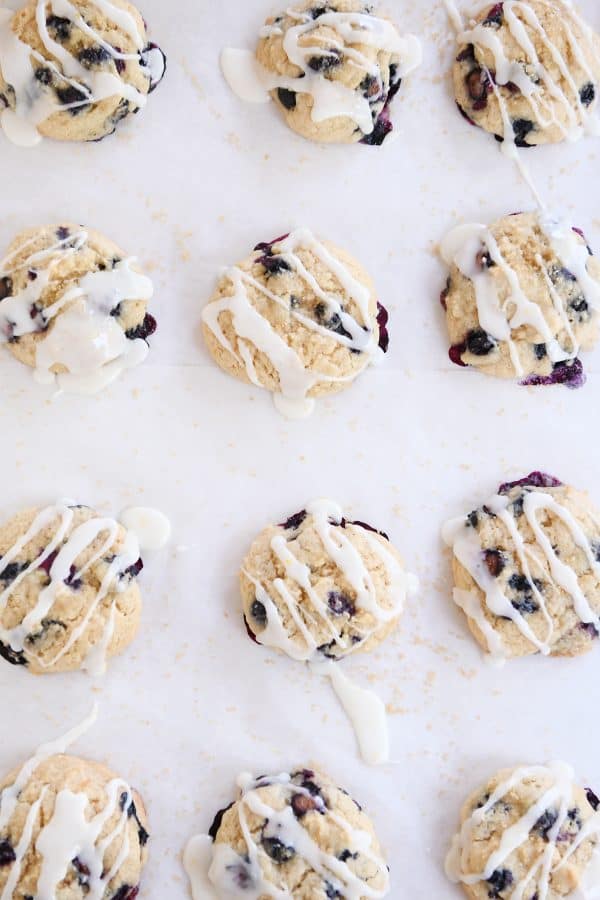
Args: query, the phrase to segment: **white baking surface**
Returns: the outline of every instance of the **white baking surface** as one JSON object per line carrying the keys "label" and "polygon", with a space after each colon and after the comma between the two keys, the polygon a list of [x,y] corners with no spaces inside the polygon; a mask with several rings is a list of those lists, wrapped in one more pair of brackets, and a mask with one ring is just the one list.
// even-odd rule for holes
{"label": "white baking surface", "polygon": [[[500,766],[564,757],[587,783],[600,786],[595,699],[600,649],[576,661],[525,659],[498,671],[486,666],[450,596],[449,560],[438,533],[444,518],[468,511],[506,479],[540,467],[586,489],[600,502],[598,466],[600,351],[585,357],[589,380],[584,390],[524,389],[450,366],[439,295],[446,276],[434,253],[435,242],[457,221],[488,220],[530,206],[529,193],[492,139],[469,127],[455,111],[447,76],[453,48],[442,3],[387,1],[392,16],[424,39],[425,62],[407,81],[394,107],[397,139],[382,148],[314,146],[286,130],[273,106],[245,106],[230,94],[217,69],[218,50],[225,44],[252,46],[257,29],[272,8],[270,0],[144,0],[142,10],[169,57],[168,75],[143,112],[111,139],[84,147],[44,143],[32,152],[12,147],[0,136],[2,188],[1,246],[21,227],[69,218],[97,227],[140,258],[156,280],[155,312],[160,322],[147,362],[96,398],[63,397],[56,403],[6,351],[1,355],[0,453],[3,517],[23,506],[67,495],[115,512],[128,505],[157,505],[173,518],[171,551],[145,556],[143,625],[137,641],[96,685],[81,674],[38,678],[1,663],[0,771],[11,768],[40,744],[79,722],[98,699],[100,721],[74,750],[106,761],[143,791],[151,819],[151,854],[141,895],[146,900],[189,897],[179,855],[189,835],[207,829],[216,810],[230,801],[238,771],[268,772],[314,761],[365,804],[376,823],[392,867],[392,898],[458,898],[461,894],[443,876],[443,859],[464,795]],[[394,766],[369,770],[357,757],[353,733],[328,684],[298,664],[248,641],[239,615],[236,570],[251,540],[265,524],[285,518],[319,495],[333,496],[355,516],[387,530],[423,583],[420,595],[409,603],[400,631],[378,651],[342,664],[363,686],[372,683],[389,705]],[[241,259],[257,241],[270,239],[301,223],[345,247],[370,269],[391,315],[391,349],[384,367],[370,371],[348,392],[320,404],[310,420],[290,424],[278,416],[267,394],[229,378],[213,365],[199,337],[198,319],[219,267]],[[598,141],[531,151],[526,157],[545,197],[587,231],[591,243],[600,249]],[[586,0],[580,6],[600,28],[598,3]]]}

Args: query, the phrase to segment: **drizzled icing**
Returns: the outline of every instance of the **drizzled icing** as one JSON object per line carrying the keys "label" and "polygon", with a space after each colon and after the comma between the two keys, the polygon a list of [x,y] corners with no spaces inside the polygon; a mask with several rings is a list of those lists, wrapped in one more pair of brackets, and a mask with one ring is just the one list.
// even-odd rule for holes
{"label": "drizzled icing", "polygon": [[[446,873],[453,882],[471,885],[489,881],[496,871],[505,869],[510,872],[510,858],[529,841],[531,831],[548,810],[556,811],[557,818],[546,833],[543,848],[537,857],[525,856],[532,863],[523,878],[510,884],[510,900],[519,900],[534,895],[541,900],[546,900],[550,893],[552,879],[569,861],[585,841],[591,840],[597,845],[600,829],[600,813],[596,812],[585,821],[579,832],[568,845],[561,838],[561,831],[568,822],[573,805],[573,769],[563,762],[552,762],[548,766],[522,767],[513,771],[490,794],[483,804],[475,809],[463,823],[459,832],[454,838],[446,862]],[[482,872],[470,873],[468,855],[475,831],[503,798],[512,791],[519,790],[519,786],[534,779],[540,779],[548,783],[523,816],[503,832],[497,849],[490,853]],[[569,895],[580,900],[591,900],[599,895],[597,848],[588,866],[584,869],[580,883]]]}
{"label": "drizzled icing", "polygon": [[313,664],[312,667],[316,674],[328,677],[336,694],[354,729],[362,758],[368,765],[377,766],[388,762],[390,757],[389,734],[385,704],[373,691],[359,687],[343,672],[338,664],[328,661]]}
{"label": "drizzled icing", "polygon": [[155,551],[163,548],[170,538],[171,532],[171,524],[168,518],[160,511],[150,507],[129,507],[121,512],[119,519],[120,523],[127,529],[136,534],[141,551]]}
{"label": "drizzled icing", "polygon": [[[536,258],[538,269],[546,283],[554,311],[567,338],[561,344],[550,327],[540,306],[528,296],[517,272],[510,265],[502,253],[491,229],[483,224],[460,225],[448,233],[441,243],[440,250],[443,259],[450,266],[456,266],[465,278],[472,282],[475,293],[479,323],[484,331],[498,341],[507,343],[516,375],[522,377],[524,372],[518,349],[512,333],[521,326],[530,326],[540,338],[531,343],[545,343],[547,356],[553,364],[574,360],[578,355],[580,347],[565,304],[552,283],[546,263],[539,253]],[[589,253],[585,244],[571,225],[546,213],[536,215],[536,222],[562,268],[575,277],[590,310],[596,314],[600,309],[600,285],[587,271]],[[481,264],[482,250],[487,254],[496,268],[491,268]],[[508,289],[505,299],[501,299],[498,288],[500,284]],[[498,279],[497,274],[500,269],[505,279]]]}
{"label": "drizzled icing", "polygon": [[212,858],[212,838],[208,835],[202,834],[192,837],[184,849],[183,860],[184,868],[189,878],[193,900],[220,900],[208,876]]}
{"label": "drizzled icing", "polygon": [[[383,352],[379,346],[379,332],[372,307],[373,302],[370,288],[353,276],[349,269],[306,228],[300,228],[277,242],[274,248],[290,270],[302,280],[324,306],[329,315],[339,317],[344,334],[325,327],[300,309],[292,308],[290,304],[241,268],[233,267],[225,270],[223,278],[231,284],[232,292],[207,304],[203,311],[203,321],[220,343],[244,368],[250,382],[261,388],[262,384],[255,367],[249,344],[266,356],[278,375],[280,391],[274,395],[275,405],[286,417],[297,418],[310,414],[315,402],[309,395],[312,389],[320,383],[349,382],[358,376],[356,371],[345,377],[328,375],[308,367],[299,352],[281,336],[251,301],[248,292],[250,286],[289,315],[292,320],[361,356],[363,363],[360,372],[383,357]],[[335,278],[358,309],[357,319],[344,310],[340,295],[323,289],[312,273],[307,269],[298,253],[301,249],[310,250]],[[230,314],[237,339],[237,351],[224,333],[220,320],[223,313]]]}
{"label": "drizzled icing", "polygon": [[[0,900],[11,900],[23,868],[25,857],[35,852],[40,857],[40,869],[36,886],[36,897],[40,900],[52,900],[76,856],[87,869],[86,880],[86,896],[93,900],[102,900],[110,883],[119,870],[129,854],[128,811],[133,799],[132,790],[125,781],[116,777],[105,786],[106,802],[100,811],[88,817],[90,803],[87,794],[66,789],[57,792],[50,817],[46,808],[41,826],[41,807],[50,788],[43,787],[39,797],[30,807],[18,843],[14,848],[15,860],[3,866],[8,875]],[[55,755],[62,754],[93,725],[97,717],[96,705],[91,714],[78,726],[59,739],[42,745],[21,768],[13,782],[0,792],[0,834],[9,826],[21,793],[41,764]],[[110,869],[104,867],[105,854],[115,841],[120,842],[120,848]],[[101,837],[107,823],[119,812],[116,824],[105,836]],[[34,844],[32,835],[39,818],[41,827]]]}
{"label": "drizzled icing", "polygon": [[[333,643],[347,655],[354,652],[382,627],[398,618],[402,611],[407,593],[416,589],[416,579],[406,572],[393,552],[385,547],[384,543],[367,530],[351,524],[346,525],[348,529],[359,528],[361,535],[387,574],[389,581],[387,596],[390,602],[389,606],[382,607],[364,559],[341,527],[343,512],[340,506],[333,501],[322,499],[308,504],[306,510],[329,558],[355,592],[354,606],[357,612],[363,611],[372,615],[373,625],[361,633],[361,640],[348,648],[335,621],[335,615],[325,600],[321,598],[312,583],[310,569],[294,555],[294,543],[287,541],[284,535],[278,534],[271,539],[271,550],[285,570],[286,577],[297,585],[310,603],[310,613],[304,606],[301,612],[296,600],[282,579],[274,579],[270,591],[245,568],[241,572],[253,585],[256,591],[256,598],[265,608],[266,626],[258,635],[260,643],[281,650],[294,659],[301,661],[319,660],[319,644],[309,629],[311,624],[324,626]],[[284,623],[279,608],[285,609],[297,628],[302,641],[291,639]]]}
{"label": "drizzled icing", "polygon": [[[148,301],[153,295],[152,280],[134,270],[135,258],[121,259],[110,269],[89,272],[70,287],[52,305],[43,307],[40,301],[57,265],[83,248],[88,243],[88,234],[82,230],[71,234],[45,249],[32,252],[26,259],[16,262],[16,258],[35,238],[24,244],[0,262],[0,278],[9,278],[17,271],[27,270],[29,279],[25,288],[0,302],[0,343],[30,334],[46,333],[36,344],[35,379],[42,384],[55,384],[59,390],[86,394],[97,392],[114,380],[125,370],[141,363],[147,357],[148,345],[142,338],[128,339],[112,312],[125,300]],[[58,366],[68,370],[57,373],[53,369]]]}
{"label": "drizzled icing", "polygon": [[[389,874],[384,861],[374,848],[372,835],[368,831],[352,827],[347,819],[322,804],[316,807],[325,820],[344,833],[345,842],[350,853],[359,853],[369,861],[370,880],[380,879],[385,886],[376,890],[356,875],[344,861],[322,849],[313,839],[294,813],[291,802],[293,796],[305,796],[313,805],[319,800],[306,788],[293,782],[289,774],[256,779],[247,773],[238,778],[240,797],[235,807],[246,846],[245,852],[242,856],[226,843],[215,843],[212,848],[212,858],[207,880],[214,886],[217,898],[243,897],[252,900],[268,897],[274,900],[291,900],[293,893],[286,888],[265,879],[260,863],[265,851],[255,841],[250,830],[248,814],[262,818],[266,823],[261,832],[261,839],[273,839],[294,850],[297,855],[334,890],[348,900],[376,899],[387,896],[389,889]],[[200,891],[204,874],[203,856],[207,851],[206,840],[194,838],[189,844],[184,857],[184,864],[191,881],[194,900],[211,896]],[[270,785],[278,785],[286,802],[283,809],[274,809],[259,790]],[[242,871],[244,876],[243,887],[239,876]]]}
{"label": "drizzled icing", "polygon": [[[283,35],[283,47],[289,61],[302,70],[299,76],[291,77],[269,72],[260,65],[249,51],[226,48],[221,54],[221,66],[226,79],[234,92],[248,102],[267,102],[271,90],[280,89],[311,95],[312,101],[311,118],[316,124],[338,116],[349,117],[365,135],[371,134],[375,126],[372,104],[362,90],[355,90],[336,80],[327,78],[309,64],[310,60],[343,56],[367,76],[375,79],[377,91],[373,90],[375,97],[385,101],[385,86],[379,64],[357,49],[358,44],[390,53],[397,61],[396,78],[402,78],[419,66],[422,60],[422,48],[417,38],[411,35],[402,36],[390,21],[365,13],[326,11],[315,20],[308,10],[287,9],[286,15],[296,23],[283,30],[278,22],[264,26],[260,33],[261,39]],[[321,37],[317,36],[311,41],[305,39],[322,26],[334,30],[338,39],[329,39],[325,47]]]}
{"label": "drizzled icing", "polygon": [[[42,139],[38,127],[53,113],[63,110],[75,110],[111,97],[120,97],[139,109],[147,103],[146,95],[127,82],[118,72],[119,66],[113,72],[85,67],[63,44],[51,39],[46,22],[48,14],[68,19],[87,37],[117,62],[138,61],[142,67],[147,65],[144,53],[145,37],[131,13],[107,0],[90,0],[99,12],[127,34],[137,49],[137,53],[123,53],[103,39],[83,18],[76,4],[70,0],[36,0],[36,22],[38,33],[49,59],[19,39],[11,27],[14,11],[0,7],[0,69],[4,79],[14,92],[14,108],[4,109],[0,114],[0,123],[7,137],[14,143],[21,146],[33,146]],[[35,76],[32,60],[49,70],[63,83],[77,91],[81,98],[63,104],[52,89],[40,83]],[[150,84],[162,77],[154,65],[147,67]]]}
{"label": "drizzled icing", "polygon": [[526,544],[515,516],[510,497],[503,493],[496,494],[486,502],[485,508],[503,524],[511,540],[515,556],[531,587],[532,594],[545,622],[545,633],[541,636],[531,628],[526,618],[511,602],[497,578],[489,570],[477,531],[464,516],[450,521],[443,528],[443,538],[460,564],[464,567],[484,595],[483,604],[476,592],[454,589],[454,600],[475,623],[484,635],[491,660],[501,665],[511,655],[489,618],[484,613],[484,608],[495,616],[512,621],[521,634],[542,654],[550,655],[555,637],[555,625],[543,593],[536,583],[532,570],[532,564],[540,565],[540,559],[547,561],[548,571],[544,571],[544,578],[549,580],[554,590],[563,590],[571,599],[574,611],[582,623],[591,625],[600,632],[600,619],[590,604],[575,571],[563,561],[539,522],[539,512],[550,512],[567,528],[575,544],[584,554],[588,568],[600,580],[600,567],[589,539],[571,512],[550,493],[528,488],[523,494],[522,512],[535,538],[534,548]]}
{"label": "drizzled icing", "polygon": [[[39,630],[60,595],[83,576],[94,564],[109,553],[123,531],[116,520],[95,515],[75,527],[73,523],[75,508],[67,500],[40,510],[28,528],[0,558],[0,572],[14,562],[28,544],[38,539],[45,529],[51,528],[51,539],[0,593],[0,617],[6,609],[16,588],[30,574],[45,564],[48,571],[49,584],[40,591],[34,606],[20,622],[11,628],[0,626],[0,640],[16,654],[25,653],[43,669],[54,666],[85,633],[94,615],[99,612],[106,598],[113,594],[110,609],[99,644],[93,647],[83,666],[91,675],[100,675],[105,671],[107,653],[114,630],[118,594],[125,590],[129,583],[122,575],[139,561],[140,549],[136,535],[130,531],[125,531],[120,551],[107,562],[106,570],[99,587],[79,623],[71,628],[68,638],[51,658],[45,660],[35,652],[35,647],[28,638]],[[84,565],[78,568],[75,563],[79,556],[90,548],[100,538],[104,539]]]}

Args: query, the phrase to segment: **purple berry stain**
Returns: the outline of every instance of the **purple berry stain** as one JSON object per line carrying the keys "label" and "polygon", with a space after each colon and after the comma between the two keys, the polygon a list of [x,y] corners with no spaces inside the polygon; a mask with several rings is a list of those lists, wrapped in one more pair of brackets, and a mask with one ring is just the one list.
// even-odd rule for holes
{"label": "purple berry stain", "polygon": [[509,493],[514,487],[523,487],[546,488],[559,487],[563,484],[560,480],[549,474],[539,471],[535,471],[519,480],[501,484],[498,490],[499,495]]}
{"label": "purple berry stain", "polygon": [[377,305],[377,323],[379,327],[379,348],[385,353],[387,353],[389,346],[389,333],[387,327],[389,319],[389,314],[385,307],[378,302]]}
{"label": "purple berry stain", "polygon": [[131,340],[140,339],[145,340],[153,334],[154,334],[157,328],[157,323],[155,318],[151,314],[146,314],[142,323],[133,328],[130,329],[125,332],[127,339]]}
{"label": "purple berry stain", "polygon": [[463,353],[465,353],[467,348],[466,346],[466,342],[462,342],[464,343],[453,345],[449,350],[449,357],[452,362],[456,365],[462,367],[468,367],[467,363],[463,362],[462,357]]}
{"label": "purple berry stain", "polygon": [[583,387],[587,379],[581,362],[578,358],[570,362],[562,362],[555,365],[551,374],[547,376],[535,375],[531,375],[527,377],[519,383],[523,386],[549,386],[559,384],[573,390]]}

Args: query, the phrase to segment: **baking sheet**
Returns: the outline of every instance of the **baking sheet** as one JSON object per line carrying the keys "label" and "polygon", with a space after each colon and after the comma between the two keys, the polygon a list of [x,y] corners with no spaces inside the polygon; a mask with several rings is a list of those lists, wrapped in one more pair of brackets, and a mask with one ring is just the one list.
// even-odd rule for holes
{"label": "baking sheet", "polygon": [[[444,11],[439,3],[386,2],[392,17],[424,39],[425,64],[405,84],[395,104],[396,140],[380,148],[314,146],[286,130],[273,107],[247,107],[230,94],[217,69],[218,51],[224,44],[252,47],[257,29],[273,7],[268,0],[181,0],[176,4],[145,0],[142,11],[169,57],[169,73],[143,113],[105,143],[69,147],[48,142],[27,153],[1,140],[2,190],[1,246],[21,227],[69,218],[98,228],[140,258],[157,283],[153,310],[160,322],[147,362],[96,398],[63,397],[55,404],[7,352],[0,356],[2,515],[64,494],[113,512],[133,503],[158,506],[173,519],[173,543],[163,554],[147,555],[141,582],[146,604],[140,636],[99,683],[77,674],[39,678],[2,664],[0,670],[4,723],[0,740],[0,770],[9,770],[41,743],[81,720],[97,698],[101,719],[73,750],[106,761],[141,789],[149,808],[153,842],[141,896],[151,900],[189,897],[179,855],[189,835],[207,829],[216,810],[230,801],[238,771],[267,772],[311,762],[321,766],[365,805],[375,821],[392,868],[392,898],[460,897],[442,874],[443,857],[464,795],[498,767],[562,757],[571,762],[585,783],[600,785],[595,705],[599,650],[580,660],[525,659],[499,671],[486,667],[450,597],[449,562],[438,535],[444,518],[468,511],[506,479],[540,467],[590,491],[600,504],[597,458],[600,352],[586,357],[589,380],[583,391],[524,389],[451,367],[438,295],[446,278],[433,246],[457,221],[487,221],[532,205],[528,191],[492,139],[468,127],[455,111],[447,74],[454,47]],[[337,498],[351,514],[388,531],[423,586],[409,603],[400,629],[379,651],[344,662],[344,671],[377,690],[389,706],[393,765],[371,770],[358,759],[353,733],[328,684],[297,663],[255,646],[246,637],[238,609],[237,568],[255,533],[321,495]],[[219,267],[240,260],[253,245],[302,224],[345,247],[368,267],[391,314],[391,348],[384,367],[370,371],[347,393],[320,403],[311,420],[289,424],[277,415],[267,394],[230,379],[211,364],[197,325]],[[598,142],[532,150],[526,158],[548,204],[569,214],[598,248]],[[598,29],[600,12],[592,0],[580,6]]]}

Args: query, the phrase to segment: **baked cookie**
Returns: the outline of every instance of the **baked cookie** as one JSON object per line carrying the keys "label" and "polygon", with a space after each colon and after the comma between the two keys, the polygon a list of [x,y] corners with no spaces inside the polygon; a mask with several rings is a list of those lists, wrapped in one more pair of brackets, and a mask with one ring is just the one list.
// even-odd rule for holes
{"label": "baked cookie", "polygon": [[460,49],[453,68],[454,90],[459,109],[468,120],[511,146],[525,147],[576,139],[586,132],[599,135],[600,39],[580,17],[571,4],[557,0],[506,0],[492,6],[488,4],[459,37]]}
{"label": "baked cookie", "polygon": [[233,90],[244,99],[262,101],[270,94],[291,129],[304,137],[317,142],[381,144],[393,128],[390,118],[390,104],[400,87],[401,80],[421,63],[422,53],[418,40],[412,35],[403,36],[392,22],[374,14],[372,5],[358,0],[309,0],[268,19],[260,34],[254,67],[244,51],[226,50],[222,56],[222,69]]}
{"label": "baked cookie", "polygon": [[522,767],[500,771],[484,786],[473,793],[462,807],[460,831],[455,837],[446,862],[446,871],[451,880],[461,884],[467,897],[477,900],[520,898],[524,900],[562,900],[595,896],[598,886],[598,865],[600,853],[600,815],[597,811],[600,801],[590,789],[584,789],[575,783],[573,769],[564,763],[554,762],[546,766]]}
{"label": "baked cookie", "polygon": [[106,658],[120,652],[131,643],[138,629],[142,599],[135,579],[143,567],[137,536],[113,519],[101,516],[88,507],[73,505],[66,501],[46,508],[23,511],[0,527],[0,656],[14,665],[27,666],[32,673],[39,674],[85,668],[94,674],[103,672]]}
{"label": "baked cookie", "polygon": [[337,897],[380,898],[389,894],[389,874],[372,823],[359,805],[344,791],[333,784],[326,776],[308,769],[258,779],[246,774],[238,778],[239,798],[231,806],[217,814],[209,833],[214,842],[209,877],[219,898],[243,897],[250,893],[254,897],[288,896],[298,900],[324,900]]}
{"label": "baked cookie", "polygon": [[543,473],[534,472],[521,480],[501,485],[497,494],[467,516],[448,522],[443,529],[444,540],[453,551],[454,601],[465,611],[470,629],[482,647],[498,661],[539,652],[545,655],[576,656],[589,650],[600,632],[600,518],[586,495]]}
{"label": "baked cookie", "polygon": [[38,754],[0,783],[0,894],[15,900],[31,900],[38,897],[51,897],[57,900],[135,900],[138,894],[140,877],[147,858],[148,827],[144,804],[137,792],[104,765],[64,754],[46,755],[43,748]]}
{"label": "baked cookie", "polygon": [[15,357],[35,370],[35,379],[42,383],[56,384],[61,390],[89,393],[102,389],[125,370],[141,363],[148,353],[147,339],[156,329],[156,320],[146,312],[146,305],[153,293],[152,281],[141,273],[134,257],[125,256],[117,246],[97,232],[70,223],[25,230],[18,235],[9,247],[7,255],[0,263],[0,342],[6,342]]}
{"label": "baked cookie", "polygon": [[405,571],[401,558],[385,534],[364,523],[347,520],[339,506],[331,501],[318,499],[280,525],[269,526],[256,539],[242,565],[240,580],[244,618],[250,636],[258,643],[279,649],[296,660],[310,660],[322,658],[339,659],[361,650],[368,650],[379,644],[396,627],[402,612],[406,594],[415,588],[416,579]]}
{"label": "baked cookie", "polygon": [[476,367],[488,374],[503,378],[519,378],[524,385],[565,384],[577,388],[586,381],[578,354],[592,347],[597,340],[600,303],[600,264],[580,230],[564,222],[533,212],[509,215],[488,227],[480,224],[458,226],[441,243],[441,254],[451,271],[441,298],[451,341],[450,358],[458,365]]}
{"label": "baked cookie", "polygon": [[0,123],[7,137],[20,146],[33,146],[45,137],[66,141],[96,141],[115,131],[117,124],[132,113],[138,112],[147,102],[147,96],[162,79],[166,66],[164,54],[156,45],[148,41],[145,22],[138,10],[126,0],[30,0],[18,12],[0,8]]}
{"label": "baked cookie", "polygon": [[314,406],[314,398],[344,390],[371,364],[380,360],[388,349],[387,312],[377,301],[373,284],[367,273],[351,256],[328,242],[321,242],[304,228],[271,242],[258,244],[252,254],[237,266],[226,269],[212,298],[203,311],[203,331],[209,350],[219,366],[235,377],[271,391],[279,410],[292,418],[309,414]]}

